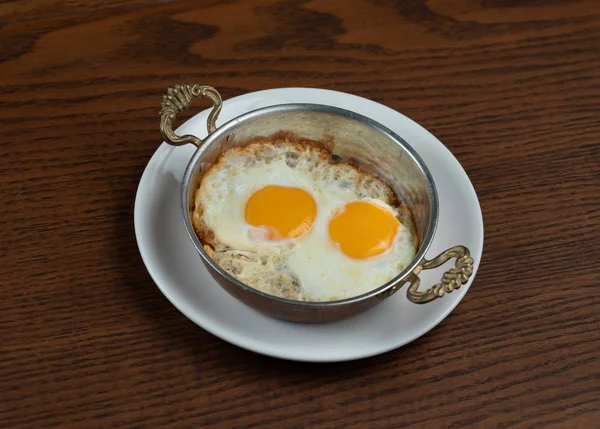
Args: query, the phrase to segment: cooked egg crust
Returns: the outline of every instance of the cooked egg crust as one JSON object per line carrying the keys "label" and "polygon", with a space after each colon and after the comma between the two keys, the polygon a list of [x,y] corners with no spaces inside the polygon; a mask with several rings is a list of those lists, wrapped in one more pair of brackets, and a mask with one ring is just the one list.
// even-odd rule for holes
{"label": "cooked egg crust", "polygon": [[[337,161],[330,152],[313,142],[300,140],[291,136],[281,135],[276,137],[255,139],[243,146],[232,148],[223,153],[209,170],[205,172],[195,193],[192,221],[195,230],[209,256],[222,268],[234,277],[249,286],[271,295],[298,301],[331,301],[353,297],[377,288],[398,275],[414,258],[418,245],[411,213],[386,183],[350,164]],[[387,241],[378,240],[378,249],[363,252],[361,246],[371,246],[371,234],[381,234]],[[347,206],[353,208],[354,216],[332,225],[332,220],[345,212]],[[368,208],[363,219],[354,213],[362,206]],[[381,222],[389,212],[391,221]],[[294,222],[305,222],[294,230]],[[350,257],[346,248],[353,248]],[[333,235],[331,225],[336,227]]]}

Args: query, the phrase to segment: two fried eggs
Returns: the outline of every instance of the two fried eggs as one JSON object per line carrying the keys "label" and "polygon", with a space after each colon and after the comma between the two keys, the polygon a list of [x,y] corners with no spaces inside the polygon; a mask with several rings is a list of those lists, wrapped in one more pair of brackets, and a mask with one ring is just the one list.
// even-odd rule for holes
{"label": "two fried eggs", "polygon": [[204,175],[196,192],[192,223],[210,257],[232,276],[249,286],[269,294],[289,299],[307,301],[330,301],[353,297],[377,288],[398,275],[412,260],[416,253],[417,242],[411,215],[386,183],[347,164],[334,162],[330,152],[310,144],[281,139],[260,141],[226,151]]}

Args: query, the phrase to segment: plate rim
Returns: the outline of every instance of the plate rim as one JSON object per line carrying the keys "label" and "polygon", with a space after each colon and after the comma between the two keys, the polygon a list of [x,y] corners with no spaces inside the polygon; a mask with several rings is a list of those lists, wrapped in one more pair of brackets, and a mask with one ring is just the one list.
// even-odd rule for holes
{"label": "plate rim", "polygon": [[[483,255],[484,231],[483,215],[478,197],[474,187],[464,168],[448,148],[444,144],[425,128],[402,113],[380,103],[354,94],[322,88],[304,87],[282,87],[256,91],[242,94],[225,100],[223,104],[254,97],[274,96],[276,92],[295,91],[320,93],[326,96],[318,104],[329,105],[326,99],[333,96],[338,96],[354,98],[363,103],[372,103],[395,115],[400,115],[414,126],[428,134],[436,141],[437,149],[446,151],[445,156],[452,158],[460,168],[460,173],[469,185],[469,190],[475,202],[479,220],[477,235],[481,237],[481,252],[474,265],[472,275],[468,282],[459,289],[460,295],[454,302],[442,309],[432,323],[425,329],[406,337],[403,341],[391,342],[386,346],[375,349],[357,347],[357,350],[368,350],[345,356],[335,356],[323,355],[313,356],[309,353],[303,356],[283,351],[274,351],[269,348],[265,349],[258,343],[251,341],[242,341],[246,336],[240,336],[217,329],[211,323],[203,323],[194,315],[178,304],[178,300],[171,295],[169,288],[161,285],[142,245],[139,216],[142,196],[140,190],[150,174],[149,167],[158,153],[172,147],[163,141],[156,149],[148,161],[140,178],[136,191],[134,206],[134,230],[136,238],[136,243],[145,267],[156,286],[175,308],[196,325],[224,341],[252,352],[276,358],[293,361],[316,362],[339,362],[357,360],[379,355],[401,347],[412,342],[431,331],[450,315],[464,298],[476,276]],[[206,114],[211,109],[205,109],[194,115],[181,125],[178,129],[183,127],[200,116]],[[279,320],[271,319],[276,323],[294,323]],[[292,104],[289,102],[279,102],[268,105],[283,104]],[[373,118],[376,122],[381,123],[379,119]],[[229,299],[236,299],[229,295]],[[404,139],[402,135],[393,130]],[[419,150],[413,149],[418,154]]]}

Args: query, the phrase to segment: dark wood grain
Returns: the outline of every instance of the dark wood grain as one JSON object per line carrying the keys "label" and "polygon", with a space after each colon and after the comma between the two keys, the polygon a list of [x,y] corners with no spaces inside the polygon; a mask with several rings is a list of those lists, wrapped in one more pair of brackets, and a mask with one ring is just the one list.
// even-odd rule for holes
{"label": "dark wood grain", "polygon": [[[130,1],[35,0],[6,2],[0,6],[0,427],[232,427],[593,428],[600,422],[600,215],[600,4],[596,1],[518,0]],[[198,81],[216,86],[225,98],[260,89],[287,86],[314,86],[350,92],[381,102],[417,120],[443,141],[465,167],[480,197],[487,232],[482,266],[466,298],[446,321],[422,338],[401,349],[366,360],[341,364],[311,365],[266,358],[229,345],[195,326],[166,301],[149,277],[137,252],[133,231],[133,201],[141,172],[160,142],[156,112],[165,88],[179,81]]]}

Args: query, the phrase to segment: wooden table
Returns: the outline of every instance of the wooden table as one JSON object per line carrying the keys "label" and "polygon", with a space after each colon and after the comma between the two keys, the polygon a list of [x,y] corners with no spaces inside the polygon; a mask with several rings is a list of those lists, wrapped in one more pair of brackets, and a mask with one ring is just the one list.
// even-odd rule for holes
{"label": "wooden table", "polygon": [[[596,1],[439,0],[275,1],[32,0],[0,3],[0,258],[0,427],[99,427],[466,428],[592,428],[600,425],[600,223],[600,3]],[[430,333],[403,348],[370,359],[340,364],[305,364],[267,358],[225,343],[190,322],[168,302],[151,280],[139,256],[133,232],[133,200],[142,171],[160,142],[157,111],[165,88],[181,81],[196,81],[217,86],[225,99],[259,89],[292,86],[324,87],[368,97],[406,114],[433,132],[460,160],[477,190],[484,215],[486,236],[482,266],[468,294],[452,315]]]}

